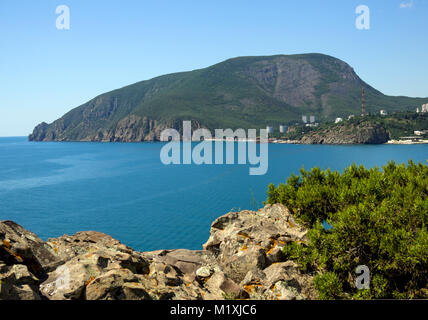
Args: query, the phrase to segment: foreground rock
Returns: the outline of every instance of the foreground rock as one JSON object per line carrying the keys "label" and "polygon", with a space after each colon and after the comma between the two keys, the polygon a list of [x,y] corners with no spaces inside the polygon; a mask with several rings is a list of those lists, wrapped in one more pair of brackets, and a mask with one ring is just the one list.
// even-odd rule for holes
{"label": "foreground rock", "polygon": [[204,249],[213,253],[216,257],[217,262],[224,273],[243,288],[251,298],[260,299],[308,299],[316,297],[312,284],[312,277],[300,273],[295,263],[290,261],[286,262],[282,254],[282,249],[288,243],[294,241],[305,242],[307,230],[297,224],[288,210],[282,205],[268,205],[256,212],[252,211],[231,212],[215,220],[211,227],[211,233],[208,241],[204,245]]}
{"label": "foreground rock", "polygon": [[4,221],[0,223],[0,299],[40,299],[40,295],[38,289],[38,285],[46,274],[56,269],[62,262],[53,250],[33,233],[24,229],[19,225],[11,221]]}
{"label": "foreground rock", "polygon": [[107,235],[95,231],[80,232],[72,236],[67,235],[44,242],[34,234],[9,221],[0,222],[0,299],[96,300],[182,299],[312,299],[316,297],[312,282],[312,275],[301,273],[294,262],[284,260],[280,250],[290,241],[306,241],[306,230],[298,225],[285,207],[281,205],[269,205],[258,211],[231,212],[215,220],[212,225],[210,237],[202,250],[162,250],[150,252],[137,252]]}

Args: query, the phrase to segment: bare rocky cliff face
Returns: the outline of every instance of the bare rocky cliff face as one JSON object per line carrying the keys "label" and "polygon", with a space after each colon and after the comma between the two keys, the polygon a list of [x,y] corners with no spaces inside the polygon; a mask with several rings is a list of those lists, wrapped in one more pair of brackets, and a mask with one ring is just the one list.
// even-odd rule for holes
{"label": "bare rocky cliff face", "polygon": [[203,299],[317,299],[313,284],[313,274],[303,274],[294,262],[285,260],[281,252],[282,247],[292,241],[305,242],[307,231],[296,223],[287,209],[281,205],[268,205],[257,211],[231,212],[215,220],[212,225],[209,239],[204,245],[202,250],[195,251],[183,249],[148,252],[138,252],[105,234],[93,231],[81,232],[71,236],[67,235],[44,242],[34,234],[11,221],[0,222],[0,300],[120,300],[165,299],[190,300]]}
{"label": "bare rocky cliff face", "polygon": [[[143,142],[147,141],[151,142],[156,141],[160,141],[162,131],[166,129],[175,129],[182,135],[183,128],[181,121],[159,121],[135,115],[129,115],[121,120],[114,126],[110,128],[98,130],[95,134],[83,135],[79,135],[74,141],[99,142]],[[29,137],[29,141],[68,141],[70,140],[67,134],[67,130],[57,122],[53,126],[43,123],[36,127],[33,133]],[[192,121],[192,129],[194,130],[202,127],[198,121]]]}
{"label": "bare rocky cliff face", "polygon": [[361,123],[362,124],[357,124],[333,126],[332,128],[323,130],[318,130],[309,133],[302,137],[299,143],[306,144],[381,144],[386,143],[389,139],[389,134],[383,126],[377,124]]}
{"label": "bare rocky cliff face", "polygon": [[[285,59],[282,56],[270,61],[263,60],[248,66],[242,73],[246,77],[253,80],[268,95],[297,108],[309,104],[317,104],[326,99],[331,95],[344,94],[352,86],[361,86],[362,82],[353,69],[346,63],[338,59],[332,59],[327,57],[316,64],[312,63],[310,59]],[[319,97],[316,89],[327,77],[331,77],[327,90]]]}

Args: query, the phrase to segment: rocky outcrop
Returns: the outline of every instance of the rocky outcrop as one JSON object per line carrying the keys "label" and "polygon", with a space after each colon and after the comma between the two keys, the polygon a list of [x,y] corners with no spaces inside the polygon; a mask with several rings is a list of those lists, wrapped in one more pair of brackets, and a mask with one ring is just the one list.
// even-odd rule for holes
{"label": "rocky outcrop", "polygon": [[[183,130],[181,121],[171,121],[163,122],[147,118],[147,117],[142,118],[135,115],[131,115],[120,120],[114,128],[103,131],[94,136],[88,138],[89,141],[118,142],[133,142],[156,141],[160,141],[162,131],[166,129],[176,129],[182,136]],[[192,121],[192,128],[193,130],[201,128],[201,124],[197,121]]]}
{"label": "rocky outcrop", "polygon": [[42,299],[57,300],[120,300],[165,299],[191,300],[198,299],[313,299],[317,297],[312,284],[313,275],[302,273],[294,262],[284,260],[281,249],[291,241],[305,242],[307,231],[296,223],[287,209],[281,205],[269,205],[257,211],[231,212],[215,220],[212,225],[210,237],[201,250],[162,250],[150,252],[138,252],[105,234],[93,231],[79,232],[71,236],[67,235],[44,242],[34,234],[9,221],[0,222],[0,299],[17,300],[38,300]]}
{"label": "rocky outcrop", "polygon": [[212,225],[210,237],[204,245],[204,249],[213,253],[216,257],[216,261],[224,273],[248,293],[251,298],[260,299],[302,299],[315,298],[315,293],[312,287],[312,276],[303,274],[298,270],[298,266],[293,262],[285,260],[282,254],[282,249],[290,242],[305,242],[307,230],[296,223],[290,213],[283,205],[278,204],[273,206],[268,205],[256,212],[252,211],[231,212],[215,220]]}
{"label": "rocky outcrop", "polygon": [[[29,137],[29,141],[75,141],[98,142],[146,142],[160,141],[162,131],[166,129],[176,129],[182,135],[183,129],[182,124],[179,120],[173,121],[160,121],[135,115],[130,115],[125,117],[112,126],[107,129],[89,130],[80,130],[71,138],[69,134],[69,128],[63,125],[62,118],[50,125],[42,123],[35,128]],[[199,122],[192,120],[192,130],[198,129],[203,127]]]}
{"label": "rocky outcrop", "polygon": [[386,143],[389,139],[389,134],[383,126],[379,124],[374,124],[367,122],[357,124],[351,123],[335,125],[327,129],[317,130],[311,132],[303,136],[299,143],[306,144],[381,144]]}
{"label": "rocky outcrop", "polygon": [[5,299],[40,299],[40,295],[38,291],[38,286],[43,278],[50,272],[55,270],[62,262],[51,247],[40,239],[33,233],[26,230],[17,224],[11,221],[4,221],[0,223],[0,298]]}

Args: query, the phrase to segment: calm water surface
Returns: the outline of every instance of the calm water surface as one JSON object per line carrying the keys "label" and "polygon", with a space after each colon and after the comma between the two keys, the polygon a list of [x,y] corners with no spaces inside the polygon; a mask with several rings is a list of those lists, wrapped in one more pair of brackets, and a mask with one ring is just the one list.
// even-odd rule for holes
{"label": "calm water surface", "polygon": [[341,146],[287,145],[269,144],[269,170],[265,176],[249,176],[248,165],[190,165],[166,166],[161,163],[159,156],[163,143],[31,143],[22,137],[16,138],[0,138],[0,220],[13,220],[45,239],[86,230],[94,230],[107,233],[135,249],[145,251],[150,250],[180,248],[199,249],[208,238],[210,225],[213,219],[232,210],[260,208],[266,198],[267,184],[284,182],[291,173],[297,173],[302,166],[309,168],[315,166],[340,170],[354,162],[371,167],[382,165],[388,161],[405,162],[409,159],[426,163],[428,156],[428,145],[393,145]]}

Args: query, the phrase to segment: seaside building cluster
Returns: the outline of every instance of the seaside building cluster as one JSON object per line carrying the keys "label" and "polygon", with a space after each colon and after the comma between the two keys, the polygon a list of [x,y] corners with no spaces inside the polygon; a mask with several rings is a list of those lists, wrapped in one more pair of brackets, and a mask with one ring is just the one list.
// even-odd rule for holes
{"label": "seaside building cluster", "polygon": [[[288,129],[287,125],[282,124],[282,125],[279,126],[279,132],[282,133],[286,133]],[[274,127],[271,126],[267,126],[266,129],[267,133],[270,134],[274,133]]]}
{"label": "seaside building cluster", "polygon": [[302,122],[306,125],[304,126],[311,127],[316,127],[320,124],[316,122],[316,117],[314,115],[310,115],[309,117],[305,115],[302,115]]}
{"label": "seaside building cluster", "polygon": [[424,104],[422,104],[421,108],[417,108],[416,111],[418,113],[424,113],[428,112],[428,103]]}

